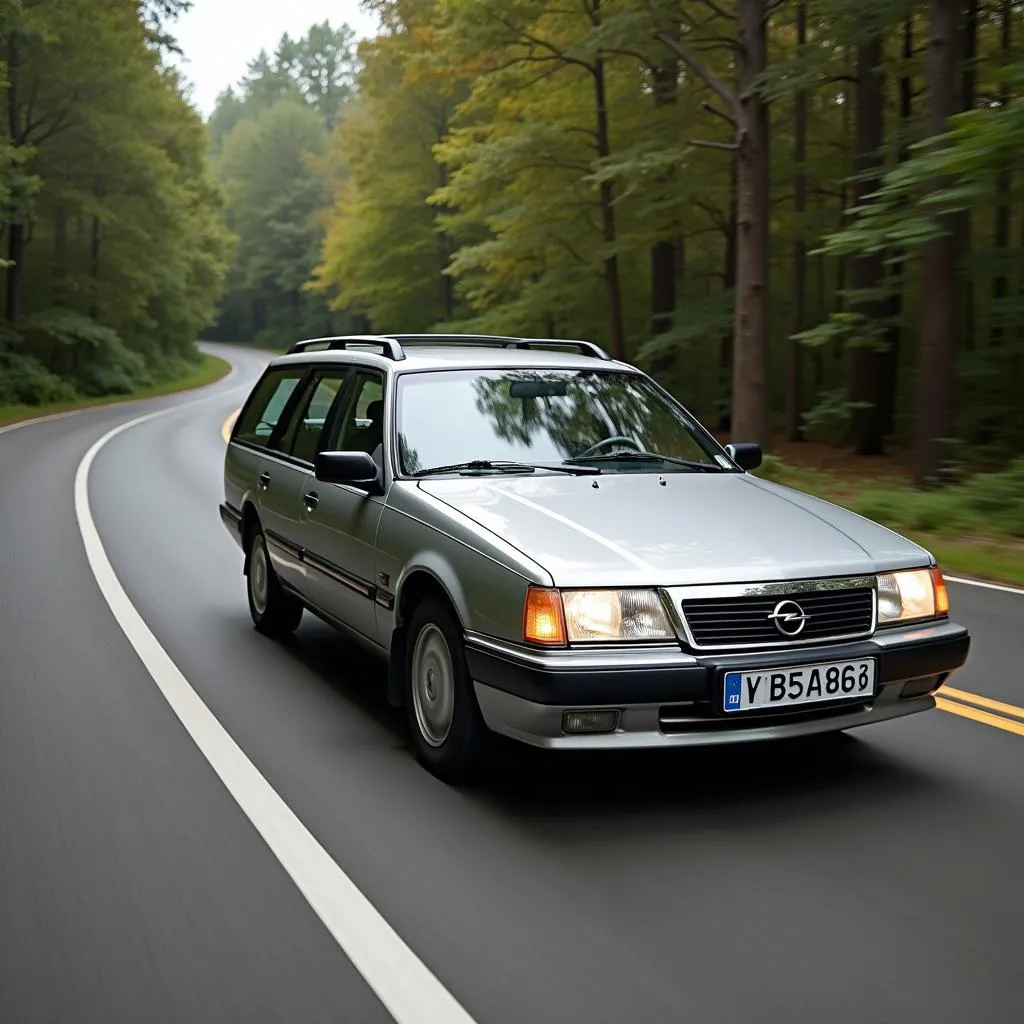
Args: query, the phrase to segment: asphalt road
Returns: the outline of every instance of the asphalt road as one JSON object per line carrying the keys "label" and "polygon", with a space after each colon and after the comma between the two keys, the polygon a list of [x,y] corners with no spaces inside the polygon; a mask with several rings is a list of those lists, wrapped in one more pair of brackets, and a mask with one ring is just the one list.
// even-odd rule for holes
{"label": "asphalt road", "polygon": [[[115,619],[87,560],[74,499],[75,471],[97,438],[151,410],[174,410],[124,430],[98,451],[89,478],[90,511],[120,586],[196,693],[323,849],[477,1024],[855,1022],[1017,1024],[1024,990],[1024,735],[941,710],[862,730],[838,742],[599,758],[514,751],[493,778],[473,791],[449,789],[418,767],[407,749],[401,718],[385,704],[379,667],[308,617],[291,646],[257,636],[248,620],[238,551],[219,522],[223,421],[240,403],[265,358],[238,350],[236,376],[203,392],[50,420],[0,435],[0,1022],[375,1022],[393,1019],[187,732]],[[1015,707],[1024,706],[1024,595],[952,584],[954,615],[975,633],[971,660],[952,685]],[[406,982],[398,961],[383,987],[395,992]],[[353,916],[350,953],[366,939]]]}

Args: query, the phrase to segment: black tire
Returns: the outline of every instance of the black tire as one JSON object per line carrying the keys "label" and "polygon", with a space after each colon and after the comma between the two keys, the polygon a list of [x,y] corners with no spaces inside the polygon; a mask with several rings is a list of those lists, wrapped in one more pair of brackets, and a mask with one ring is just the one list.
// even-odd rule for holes
{"label": "black tire", "polygon": [[[410,732],[418,760],[434,775],[449,783],[470,782],[476,777],[489,752],[493,736],[484,722],[477,703],[467,665],[460,626],[445,601],[430,595],[416,607],[410,619],[404,676],[405,704]],[[439,680],[445,670],[445,652],[449,661],[451,672],[450,679],[440,683],[451,696],[451,713],[448,728],[444,731],[445,703],[439,688],[435,691],[436,701],[430,702],[427,686],[428,671],[435,671]],[[422,680],[417,687],[417,672]]]}
{"label": "black tire", "polygon": [[248,572],[246,576],[246,587],[250,613],[256,629],[262,634],[274,638],[282,638],[294,633],[300,622],[303,610],[301,603],[283,589],[274,572],[262,531],[257,526],[250,539],[248,557]]}

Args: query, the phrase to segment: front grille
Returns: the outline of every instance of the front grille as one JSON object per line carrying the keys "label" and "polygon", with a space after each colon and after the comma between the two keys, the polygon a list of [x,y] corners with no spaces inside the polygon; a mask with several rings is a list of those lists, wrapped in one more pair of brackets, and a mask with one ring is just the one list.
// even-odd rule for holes
{"label": "front grille", "polygon": [[[785,646],[806,642],[856,638],[870,635],[874,625],[874,591],[869,586],[855,589],[836,589],[729,598],[690,599],[681,602],[681,611],[695,646],[701,648],[737,648],[759,646]],[[795,610],[785,602],[794,602],[806,617],[804,627],[794,636],[780,630],[772,616],[779,608],[784,615]]]}

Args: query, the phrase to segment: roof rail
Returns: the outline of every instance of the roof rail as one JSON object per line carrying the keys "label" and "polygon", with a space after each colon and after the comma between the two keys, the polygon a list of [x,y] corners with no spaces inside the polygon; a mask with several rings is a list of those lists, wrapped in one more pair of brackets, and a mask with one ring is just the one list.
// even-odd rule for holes
{"label": "roof rail", "polygon": [[586,341],[557,339],[534,339],[511,336],[429,334],[419,335],[407,335],[395,334],[390,336],[404,345],[411,344],[435,344],[441,346],[462,346],[473,347],[490,344],[502,347],[522,349],[549,348],[574,349],[585,355],[604,360],[611,360],[611,356],[603,349],[594,343]]}
{"label": "roof rail", "polygon": [[459,344],[474,345],[490,343],[506,345],[521,340],[518,336],[502,336],[475,334],[448,334],[444,333],[410,334],[402,334],[396,333],[387,335],[402,343],[447,344]]}
{"label": "roof rail", "polygon": [[395,334],[391,335],[361,335],[317,338],[300,341],[290,346],[287,355],[301,353],[321,346],[328,351],[369,346],[379,346],[386,357],[394,361],[406,359],[403,345],[425,345],[477,347],[483,345],[492,345],[505,348],[528,349],[573,349],[584,355],[607,361],[611,361],[611,356],[599,346],[589,341],[554,339],[534,339],[511,336],[424,334]]}
{"label": "roof rail", "polygon": [[358,335],[354,336],[330,337],[303,340],[292,345],[287,352],[288,355],[304,352],[322,345],[326,351],[344,350],[350,347],[360,347],[372,345],[382,348],[387,358],[397,361],[405,359],[405,355],[400,344],[391,337],[367,335]]}
{"label": "roof rail", "polygon": [[549,347],[560,348],[576,348],[581,354],[608,361],[612,358],[606,351],[595,343],[581,340],[545,339],[519,339],[514,347],[524,349]]}

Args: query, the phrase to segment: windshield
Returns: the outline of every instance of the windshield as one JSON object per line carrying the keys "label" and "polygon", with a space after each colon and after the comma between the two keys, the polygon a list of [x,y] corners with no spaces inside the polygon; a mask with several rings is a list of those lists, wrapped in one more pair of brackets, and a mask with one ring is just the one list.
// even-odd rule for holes
{"label": "windshield", "polygon": [[700,427],[639,375],[621,371],[525,369],[502,370],[452,370],[403,374],[398,379],[397,414],[400,471],[408,476],[445,468],[451,472],[486,472],[498,469],[481,463],[522,463],[524,469],[569,463],[599,467],[601,472],[684,472],[732,470],[732,464]]}

